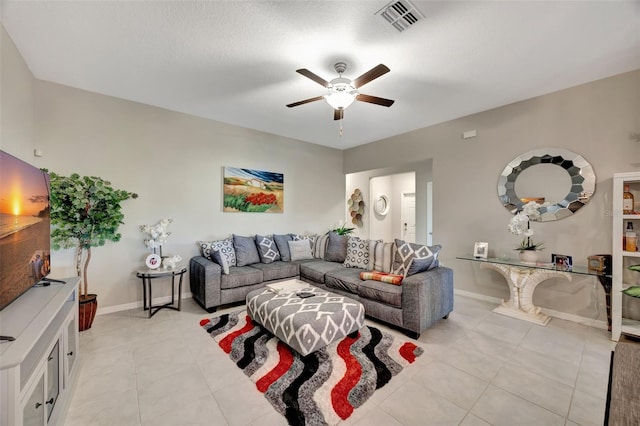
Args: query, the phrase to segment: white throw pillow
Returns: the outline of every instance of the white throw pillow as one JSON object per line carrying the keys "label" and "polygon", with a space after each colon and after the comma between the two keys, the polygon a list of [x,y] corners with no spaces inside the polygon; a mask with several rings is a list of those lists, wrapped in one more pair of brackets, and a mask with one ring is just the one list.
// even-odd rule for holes
{"label": "white throw pillow", "polygon": [[313,256],[311,252],[311,247],[308,240],[301,240],[297,241],[289,241],[288,243],[292,261],[308,259],[313,259]]}

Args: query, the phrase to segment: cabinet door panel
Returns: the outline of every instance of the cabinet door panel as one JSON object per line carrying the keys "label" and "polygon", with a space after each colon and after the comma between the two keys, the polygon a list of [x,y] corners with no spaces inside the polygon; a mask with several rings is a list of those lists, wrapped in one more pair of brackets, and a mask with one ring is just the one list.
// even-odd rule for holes
{"label": "cabinet door panel", "polygon": [[58,397],[60,390],[60,341],[57,341],[47,360],[47,391],[45,404],[47,408],[47,420],[50,417]]}
{"label": "cabinet door panel", "polygon": [[41,376],[31,395],[22,409],[23,411],[23,426],[43,426],[45,422],[44,386],[44,376]]}
{"label": "cabinet door panel", "polygon": [[[73,314],[68,323],[66,333],[66,346],[65,351],[66,373],[66,377],[68,377],[72,374],[75,362],[77,355],[77,339],[78,327],[76,319],[75,310]],[[65,387],[69,386],[65,381]]]}

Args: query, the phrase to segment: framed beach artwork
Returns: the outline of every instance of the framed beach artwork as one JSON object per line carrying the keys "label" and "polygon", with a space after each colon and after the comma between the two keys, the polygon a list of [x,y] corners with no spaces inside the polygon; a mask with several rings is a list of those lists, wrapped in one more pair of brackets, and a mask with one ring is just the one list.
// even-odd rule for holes
{"label": "framed beach artwork", "polygon": [[223,208],[224,212],[278,213],[282,213],[284,209],[284,175],[280,173],[233,167],[224,167]]}

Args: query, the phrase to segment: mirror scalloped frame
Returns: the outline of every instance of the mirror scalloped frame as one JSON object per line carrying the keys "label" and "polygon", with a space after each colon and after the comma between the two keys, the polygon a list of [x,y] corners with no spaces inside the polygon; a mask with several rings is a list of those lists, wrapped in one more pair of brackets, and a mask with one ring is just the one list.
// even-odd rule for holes
{"label": "mirror scalloped frame", "polygon": [[379,215],[381,216],[385,216],[389,211],[390,207],[390,203],[388,198],[386,195],[382,194],[377,197],[374,203],[374,212]]}
{"label": "mirror scalloped frame", "polygon": [[530,151],[516,157],[503,170],[498,181],[498,197],[506,209],[515,214],[522,209],[525,203],[518,197],[515,191],[516,180],[521,173],[530,167],[540,164],[552,164],[563,168],[569,174],[571,181],[571,187],[566,195],[561,201],[554,203],[547,203],[539,209],[541,214],[539,221],[548,221],[559,220],[571,216],[589,202],[595,191],[596,181],[596,176],[590,163],[580,155],[565,149],[553,148],[544,148]]}

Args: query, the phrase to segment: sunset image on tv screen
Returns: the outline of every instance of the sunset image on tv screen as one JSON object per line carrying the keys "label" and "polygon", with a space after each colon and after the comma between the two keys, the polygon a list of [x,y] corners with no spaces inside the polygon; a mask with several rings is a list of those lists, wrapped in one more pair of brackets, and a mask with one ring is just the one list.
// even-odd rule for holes
{"label": "sunset image on tv screen", "polygon": [[0,150],[0,310],[6,306],[44,277],[50,273],[50,217],[49,194],[49,177],[47,173]]}

